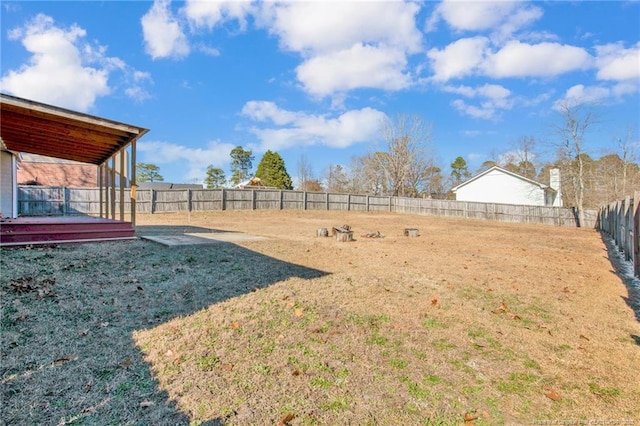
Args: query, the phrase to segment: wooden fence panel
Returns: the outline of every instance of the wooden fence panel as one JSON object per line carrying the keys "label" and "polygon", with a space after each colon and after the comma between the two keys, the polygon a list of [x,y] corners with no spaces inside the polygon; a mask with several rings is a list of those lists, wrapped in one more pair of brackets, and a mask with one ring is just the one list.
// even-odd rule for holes
{"label": "wooden fence panel", "polygon": [[[284,191],[273,189],[226,189],[176,189],[170,190],[138,189],[136,197],[136,212],[143,213],[251,209],[284,209],[389,212],[521,223],[528,223],[575,227],[577,222],[574,209],[554,207],[511,205],[501,204],[365,195],[294,191]],[[99,211],[99,192],[97,188],[75,188],[19,186],[19,214],[24,215],[42,215],[87,214],[97,215]],[[627,217],[625,224],[620,224],[621,216],[617,213],[623,201],[615,207],[609,207],[613,212],[608,216],[596,211],[585,211],[586,227],[594,227],[601,222],[616,231],[612,234],[617,244],[621,243],[622,233],[630,232],[634,224],[636,210],[630,211],[631,205],[627,202]],[[125,212],[130,213],[129,189],[125,189]],[[118,211],[120,201],[118,196],[115,204]],[[628,238],[627,247],[632,239]]]}
{"label": "wooden fence panel", "polygon": [[282,191],[282,209],[291,210],[305,210],[305,191]]}
{"label": "wooden fence panel", "polygon": [[65,189],[61,187],[18,186],[18,211],[21,216],[26,216],[64,215],[66,210],[65,203]]}
{"label": "wooden fence panel", "polygon": [[616,246],[623,254],[625,260],[632,262],[633,266],[634,275],[640,279],[640,191],[636,191],[632,197],[629,196],[622,200],[617,201],[601,208],[598,213],[597,222],[597,229],[610,236]]}
{"label": "wooden fence panel", "polygon": [[[284,192],[279,190],[273,189],[266,189],[264,190],[249,190],[249,192],[253,192],[253,198],[254,200],[253,209],[268,210],[279,210],[283,209],[284,201],[282,197]],[[241,191],[247,191],[246,189]]]}

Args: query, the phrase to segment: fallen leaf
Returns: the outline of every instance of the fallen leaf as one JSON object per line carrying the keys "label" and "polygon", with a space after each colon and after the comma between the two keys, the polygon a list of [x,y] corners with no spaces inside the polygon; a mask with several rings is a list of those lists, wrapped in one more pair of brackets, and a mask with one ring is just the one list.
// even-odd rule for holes
{"label": "fallen leaf", "polygon": [[545,396],[554,401],[558,401],[560,398],[556,392],[551,388],[549,387],[545,387]]}
{"label": "fallen leaf", "polygon": [[591,340],[585,336],[581,334],[579,337],[582,339],[589,341]]}
{"label": "fallen leaf", "polygon": [[137,286],[137,290],[142,291],[144,290],[142,286]]}
{"label": "fallen leaf", "polygon": [[501,314],[507,312],[507,307],[505,303],[503,302],[497,309],[492,312],[496,314]]}
{"label": "fallen leaf", "polygon": [[127,368],[132,365],[132,361],[131,358],[128,358],[124,360],[120,365],[121,366],[124,368]]}
{"label": "fallen leaf", "polygon": [[234,329],[234,330],[239,328],[240,327],[240,323],[236,321],[235,321],[231,323],[231,328]]}
{"label": "fallen leaf", "polygon": [[295,310],[295,314],[297,317],[301,317],[303,314],[303,310],[302,308],[298,308]]}
{"label": "fallen leaf", "polygon": [[294,376],[298,376],[302,374],[300,370],[297,369],[293,371],[292,374]]}
{"label": "fallen leaf", "polygon": [[234,366],[233,364],[229,363],[228,364],[224,364],[220,367],[225,371],[232,371]]}
{"label": "fallen leaf", "polygon": [[278,426],[286,426],[290,421],[294,419],[295,415],[294,414],[289,412],[284,416],[281,418],[277,425]]}
{"label": "fallen leaf", "polygon": [[467,412],[466,414],[465,412],[464,418],[465,422],[470,422],[474,420],[478,419],[478,415],[475,413]]}
{"label": "fallen leaf", "polygon": [[81,336],[84,336],[88,335],[89,329],[83,329],[85,330],[81,330],[80,333]]}
{"label": "fallen leaf", "polygon": [[145,400],[140,403],[140,407],[145,408],[147,408],[155,405],[156,404],[152,401]]}
{"label": "fallen leaf", "polygon": [[439,303],[438,297],[436,296],[432,296],[431,301],[431,305],[435,307],[438,307]]}

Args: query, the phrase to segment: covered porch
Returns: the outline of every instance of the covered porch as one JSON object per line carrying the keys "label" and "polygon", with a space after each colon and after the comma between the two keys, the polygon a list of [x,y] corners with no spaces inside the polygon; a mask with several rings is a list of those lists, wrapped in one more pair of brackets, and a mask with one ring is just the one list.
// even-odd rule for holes
{"label": "covered porch", "polygon": [[[17,208],[10,209],[14,214],[4,214],[0,221],[0,246],[8,246],[135,238],[136,158],[136,142],[148,129],[0,93],[0,99],[2,123],[0,137],[0,150],[15,156],[11,175],[5,166],[1,172],[3,198],[16,200],[16,169],[20,153],[28,153],[92,164],[97,167],[97,184],[100,196],[98,217],[83,216],[61,217],[17,217]],[[125,217],[125,188],[131,188],[126,194],[132,207]]]}

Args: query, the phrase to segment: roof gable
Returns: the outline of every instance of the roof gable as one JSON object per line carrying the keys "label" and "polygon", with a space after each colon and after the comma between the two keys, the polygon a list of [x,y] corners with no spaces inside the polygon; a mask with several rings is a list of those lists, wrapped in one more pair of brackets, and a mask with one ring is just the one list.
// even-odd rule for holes
{"label": "roof gable", "polygon": [[492,172],[496,171],[510,176],[524,181],[528,183],[539,187],[544,190],[551,190],[548,185],[543,184],[530,179],[513,172],[509,171],[498,166],[493,166],[468,180],[458,185],[450,190],[455,193],[459,189],[473,182],[478,180]]}

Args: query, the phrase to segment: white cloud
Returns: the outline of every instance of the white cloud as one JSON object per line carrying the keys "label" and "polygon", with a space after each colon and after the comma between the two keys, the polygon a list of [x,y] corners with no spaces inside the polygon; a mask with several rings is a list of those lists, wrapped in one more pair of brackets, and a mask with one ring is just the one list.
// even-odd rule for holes
{"label": "white cloud", "polygon": [[339,100],[334,104],[340,104],[346,91],[361,88],[374,88],[386,90],[398,90],[406,87],[412,82],[407,70],[407,55],[419,52],[422,47],[422,35],[415,25],[415,18],[420,8],[418,4],[401,2],[294,2],[290,3],[262,3],[258,23],[279,38],[282,49],[299,53],[304,60],[296,69],[296,75],[305,91],[315,96],[335,96]]}
{"label": "white cloud", "polygon": [[249,101],[244,106],[241,113],[246,116],[256,121],[263,122],[270,121],[277,125],[285,125],[293,123],[300,115],[300,114],[281,109],[273,102],[265,101]]}
{"label": "white cloud", "polygon": [[190,49],[188,41],[179,22],[172,14],[170,8],[170,2],[167,0],[155,0],[153,6],[141,19],[146,51],[153,59],[164,58],[168,57],[177,59],[185,57],[190,53]]}
{"label": "white cloud", "polygon": [[406,66],[406,57],[404,53],[397,50],[356,44],[349,49],[337,51],[322,55],[316,56],[306,61],[296,68],[297,77],[308,93],[321,97],[331,95],[337,92],[342,92],[365,87],[387,90],[399,90],[411,85],[411,77],[402,71]]}
{"label": "white cloud", "polygon": [[573,71],[589,68],[592,64],[592,58],[583,48],[555,43],[546,42],[533,45],[515,41],[511,41],[494,54],[490,55],[482,66],[485,75],[496,78],[517,77],[550,77]]}
{"label": "white cloud", "polygon": [[459,99],[452,101],[451,105],[456,109],[462,113],[476,118],[489,119],[493,119],[497,117],[497,113],[501,110],[507,110],[513,107],[514,102],[511,98],[511,92],[502,86],[491,84],[487,84],[474,88],[467,86],[444,86],[443,90],[447,92],[459,94],[469,98],[480,98],[480,105],[474,105],[470,104],[466,101]]}
{"label": "white cloud", "polygon": [[98,97],[108,95],[115,90],[109,83],[109,78],[115,74],[122,78],[115,87],[124,91],[125,95],[137,101],[141,101],[151,96],[145,86],[153,82],[149,74],[134,69],[119,58],[107,56],[107,48],[96,43],[92,44],[85,41],[86,31],[75,24],[66,29],[57,27],[51,17],[40,14],[23,26],[9,31],[9,39],[20,41],[27,51],[32,55],[27,63],[15,70],[8,71],[0,80],[0,89],[15,95],[80,111],[90,111]]}
{"label": "white cloud", "polygon": [[234,20],[238,22],[241,30],[245,30],[247,25],[247,18],[254,9],[254,6],[248,1],[214,1],[188,0],[182,12],[193,26],[198,27],[204,27],[211,29],[220,24]]}
{"label": "white cloud", "polygon": [[348,111],[334,118],[321,115],[312,115],[300,112],[293,112],[281,109],[271,102],[252,101],[246,104],[242,114],[261,123],[273,123],[276,127],[254,126],[249,130],[258,137],[260,144],[258,151],[279,150],[304,145],[323,145],[335,148],[344,148],[354,144],[370,141],[377,138],[380,124],[386,114],[371,108],[366,108]]}
{"label": "white cloud", "polygon": [[485,31],[492,33],[491,38],[495,40],[505,40],[513,33],[541,17],[542,13],[541,9],[521,1],[467,1],[445,0],[437,5],[426,26],[427,31],[434,31],[438,22],[443,19],[449,26],[458,31],[472,31],[476,32]]}
{"label": "white cloud", "polygon": [[109,94],[108,76],[115,62],[103,56],[103,49],[95,49],[87,45],[83,45],[83,39],[86,34],[85,30],[75,25],[67,29],[56,27],[52,18],[41,13],[24,26],[10,31],[10,40],[20,40],[27,51],[32,55],[28,63],[23,65],[17,70],[10,70],[0,81],[0,90],[9,92],[18,96],[82,111],[87,111],[93,106],[97,97]]}
{"label": "white cloud", "polygon": [[554,102],[553,109],[558,109],[567,104],[573,105],[592,104],[590,105],[601,104],[610,101],[617,96],[611,88],[603,86],[586,86],[583,84],[577,84],[567,89],[567,90],[562,98]]}
{"label": "white cloud", "polygon": [[596,65],[598,69],[597,78],[601,80],[611,80],[620,81],[638,79],[640,78],[640,41],[634,47],[627,49],[620,43],[596,46]]}
{"label": "white cloud", "polygon": [[234,145],[217,141],[211,142],[204,148],[193,148],[161,141],[140,141],[137,145],[137,152],[139,153],[141,161],[158,165],[159,167],[163,164],[179,164],[184,165],[180,168],[185,171],[182,177],[182,182],[186,182],[196,180],[201,182],[205,176],[207,166],[211,164],[215,166],[220,167],[230,161],[229,155]]}
{"label": "white cloud", "polygon": [[427,56],[431,59],[431,63],[434,73],[432,78],[436,81],[447,81],[454,78],[459,78],[476,72],[478,67],[483,63],[488,52],[488,39],[484,37],[473,37],[460,39],[450,44],[441,50],[435,48],[428,51]]}
{"label": "white cloud", "polygon": [[399,2],[317,2],[299,2],[268,4],[262,9],[262,24],[268,27],[269,31],[279,37],[283,48],[308,56],[347,49],[357,43],[392,46],[402,51],[417,52],[421,48],[422,35],[415,25],[415,18],[420,8],[418,4]]}

